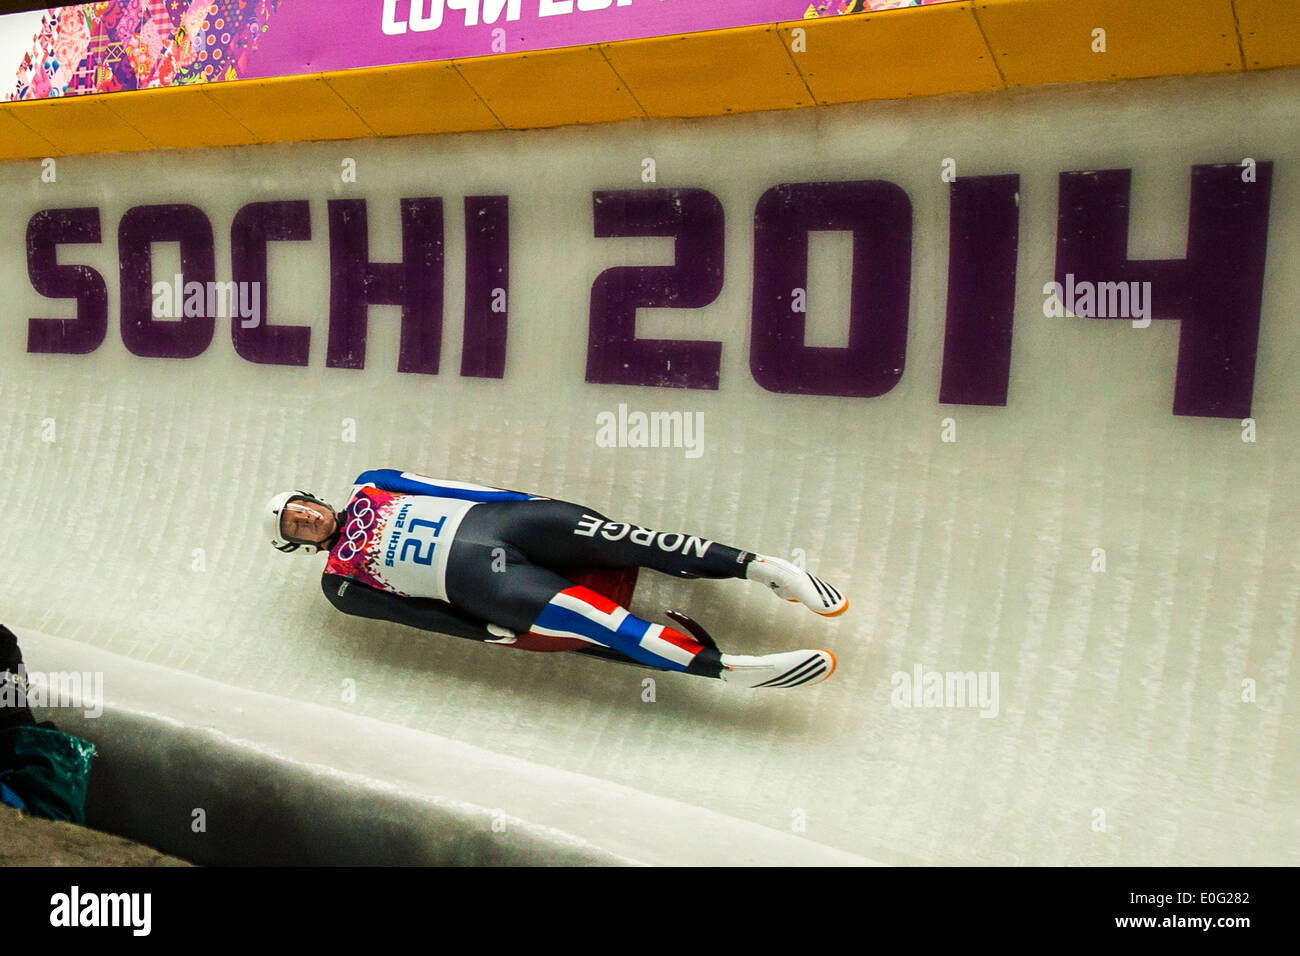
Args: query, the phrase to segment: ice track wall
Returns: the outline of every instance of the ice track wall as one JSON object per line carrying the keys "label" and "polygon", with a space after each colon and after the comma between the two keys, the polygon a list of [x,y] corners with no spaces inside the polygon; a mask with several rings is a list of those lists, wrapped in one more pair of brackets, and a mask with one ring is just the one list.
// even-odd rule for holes
{"label": "ice track wall", "polygon": [[[1300,691],[1292,673],[1300,595],[1297,332],[1300,74],[1284,71],[1250,76],[1147,81],[687,122],[637,123],[559,131],[69,158],[1,165],[0,503],[8,528],[0,614],[9,624],[93,647],[111,698],[116,658],[278,699],[262,743],[274,751],[329,709],[339,734],[435,735],[521,767],[511,818],[529,819],[527,770],[566,772],[658,797],[655,828],[688,847],[700,820],[671,808],[691,804],[858,857],[897,863],[1300,863]],[[649,695],[638,670],[557,655],[531,655],[340,617],[319,594],[320,559],[281,557],[264,542],[258,510],[274,491],[301,486],[338,500],[359,471],[387,465],[580,500],[619,518],[796,557],[850,593],[852,610],[828,622],[739,582],[676,582],[647,572],[633,605],[644,617],[680,605],[738,653],[829,646],[841,664],[830,683],[801,692],[746,695],[706,681],[663,674]],[[154,281],[261,281],[259,318],[153,319]],[[1045,284],[1151,281],[1152,322],[1049,314]],[[598,422],[658,410],[703,423],[692,447],[600,447]],[[926,674],[970,673],[983,701],[937,696]],[[423,788],[438,797],[435,751],[410,746]],[[582,838],[599,846],[599,813]],[[187,784],[159,770],[168,794]]]}

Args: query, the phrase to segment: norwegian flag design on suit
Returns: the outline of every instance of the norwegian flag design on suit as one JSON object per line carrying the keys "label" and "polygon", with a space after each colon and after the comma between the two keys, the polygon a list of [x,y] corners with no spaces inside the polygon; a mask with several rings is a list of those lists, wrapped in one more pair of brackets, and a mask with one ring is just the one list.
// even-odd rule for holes
{"label": "norwegian flag design on suit", "polygon": [[531,628],[531,633],[560,638],[576,638],[592,644],[617,650],[636,661],[667,670],[685,670],[703,647],[700,643],[669,627],[639,619],[618,604],[583,586],[575,586],[559,592],[545,608]]}

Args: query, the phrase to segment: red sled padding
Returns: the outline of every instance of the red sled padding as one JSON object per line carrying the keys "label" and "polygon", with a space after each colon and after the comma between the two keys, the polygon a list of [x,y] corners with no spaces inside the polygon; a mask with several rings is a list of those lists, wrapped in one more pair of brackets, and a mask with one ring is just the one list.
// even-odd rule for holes
{"label": "red sled padding", "polygon": [[[590,589],[625,608],[630,604],[638,578],[638,567],[620,569],[585,569],[564,574],[573,583]],[[517,641],[509,646],[514,649],[541,652],[569,651],[593,647],[590,643],[579,639],[541,635],[530,632],[517,635]]]}

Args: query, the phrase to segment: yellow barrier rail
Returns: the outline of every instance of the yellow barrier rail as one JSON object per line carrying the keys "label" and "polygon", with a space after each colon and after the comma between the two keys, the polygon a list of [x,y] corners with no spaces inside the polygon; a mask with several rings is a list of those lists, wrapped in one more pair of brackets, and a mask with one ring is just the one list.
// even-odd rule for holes
{"label": "yellow barrier rail", "polygon": [[1042,84],[1253,70],[1300,64],[1300,2],[1289,0],[966,0],[956,3],[541,51],[288,77],[9,103],[0,106],[0,160],[88,153],[563,126],[643,118],[700,117],[861,101],[996,90]]}

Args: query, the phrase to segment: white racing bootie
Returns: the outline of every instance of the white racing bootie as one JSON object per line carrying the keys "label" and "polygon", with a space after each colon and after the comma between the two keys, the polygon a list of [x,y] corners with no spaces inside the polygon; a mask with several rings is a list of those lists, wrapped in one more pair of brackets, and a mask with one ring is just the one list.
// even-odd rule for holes
{"label": "white racing bootie", "polygon": [[825,680],[835,671],[836,663],[834,655],[828,650],[799,650],[766,655],[754,656],[721,654],[722,671],[720,677],[725,682],[751,688],[790,688],[815,684]]}
{"label": "white racing bootie", "polygon": [[809,573],[782,559],[769,556],[758,555],[747,565],[746,574],[748,579],[760,582],[771,589],[776,595],[789,601],[802,603],[821,616],[836,616],[848,609],[849,601],[837,589]]}

